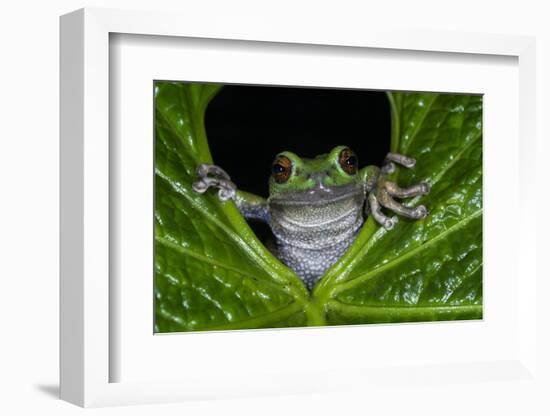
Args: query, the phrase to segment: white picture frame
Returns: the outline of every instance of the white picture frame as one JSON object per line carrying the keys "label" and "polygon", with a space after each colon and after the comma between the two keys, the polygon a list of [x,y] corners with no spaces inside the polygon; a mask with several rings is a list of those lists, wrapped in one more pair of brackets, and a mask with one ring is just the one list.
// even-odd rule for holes
{"label": "white picture frame", "polygon": [[[304,35],[298,28],[250,24],[244,17],[238,34],[234,33],[234,24],[223,20],[209,25],[199,18],[181,25],[183,17],[174,14],[96,9],[82,9],[61,18],[61,381],[61,398],[81,406],[99,406],[192,400],[198,398],[241,397],[258,395],[287,394],[368,388],[372,392],[393,385],[396,377],[405,385],[418,382],[429,385],[435,381],[461,380],[485,387],[483,381],[529,383],[531,387],[541,383],[536,360],[536,308],[535,229],[526,225],[535,219],[522,214],[536,202],[528,170],[535,158],[535,39],[528,37],[463,33],[434,33],[418,31],[380,31],[374,28],[353,32],[311,31]],[[211,39],[238,48],[253,44],[258,51],[270,44],[281,50],[301,46],[292,53],[299,55],[309,48],[326,48],[332,53],[367,50],[378,51],[409,51],[411,55],[429,53],[431,62],[465,56],[473,65],[484,56],[507,57],[515,61],[519,92],[516,119],[519,133],[514,135],[520,150],[515,159],[517,165],[509,172],[512,181],[517,181],[517,205],[512,206],[520,218],[509,261],[515,276],[522,269],[522,280],[510,280],[510,288],[517,284],[517,292],[507,291],[516,301],[510,317],[515,323],[512,330],[499,325],[499,334],[506,334],[511,346],[495,351],[491,343],[484,353],[473,351],[456,362],[441,354],[435,361],[405,359],[392,369],[385,361],[379,368],[371,361],[355,368],[346,363],[324,368],[316,372],[300,361],[276,371],[267,368],[255,378],[235,377],[228,369],[201,373],[199,367],[190,375],[169,377],[150,368],[138,373],[144,376],[119,376],[120,362],[131,356],[126,349],[113,348],[113,339],[127,336],[125,331],[113,331],[113,320],[118,307],[110,277],[113,261],[110,249],[110,227],[114,227],[110,202],[111,174],[117,170],[117,161],[110,157],[111,116],[110,112],[111,58],[113,38],[126,36],[155,37],[155,42],[175,42],[179,39]],[[323,329],[294,329],[273,334],[271,330],[236,334],[218,333],[209,338],[197,334],[197,352],[211,344],[254,342],[260,350],[271,335],[327,346],[336,336],[342,337],[345,332]],[[364,336],[364,327],[346,328],[347,339]],[[397,336],[416,333],[413,325],[400,325]],[[133,349],[140,353],[146,350],[142,339],[133,339]],[[485,329],[472,323],[463,329],[478,332],[481,337]],[[177,336],[162,337],[162,344],[177,344]],[[124,365],[129,375],[137,364],[134,358]],[[379,350],[390,349],[390,337],[378,344]],[[447,328],[443,325],[422,328],[427,331],[440,332]],[[257,83],[248,73],[240,82]],[[351,348],[348,356],[357,358],[359,351]],[[383,337],[387,327],[373,328]],[[231,80],[238,81],[238,73]],[[495,202],[499,195],[494,191]]]}

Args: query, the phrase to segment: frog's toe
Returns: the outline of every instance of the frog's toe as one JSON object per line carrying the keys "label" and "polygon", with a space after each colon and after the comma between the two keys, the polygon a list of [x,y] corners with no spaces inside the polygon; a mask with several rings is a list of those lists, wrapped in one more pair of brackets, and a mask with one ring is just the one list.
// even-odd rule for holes
{"label": "frog's toe", "polygon": [[230,177],[225,170],[220,167],[216,165],[210,164],[199,164],[196,171],[198,178],[205,178],[210,175],[217,178],[225,180],[230,180]]}
{"label": "frog's toe", "polygon": [[394,228],[396,222],[395,220],[391,218],[387,218],[384,222],[383,226],[386,230],[390,230]]}
{"label": "frog's toe", "polygon": [[416,165],[416,160],[414,158],[404,155],[396,153],[391,152],[389,153],[388,153],[386,157],[386,161],[389,162],[389,161],[397,163],[403,166],[408,168],[412,168]]}
{"label": "frog's toe", "polygon": [[421,190],[421,194],[427,195],[431,190],[431,186],[429,183],[425,182],[421,182],[420,184]]}
{"label": "frog's toe", "polygon": [[218,189],[218,196],[221,201],[226,201],[230,199],[235,199],[236,195],[236,185],[229,180],[221,179],[213,177],[204,177],[192,183],[192,188],[196,193],[204,194],[210,187]]}
{"label": "frog's toe", "polygon": [[396,168],[395,169],[395,164],[391,162],[388,162],[384,164],[381,169],[382,173],[388,175],[394,172]]}
{"label": "frog's toe", "polygon": [[218,192],[218,196],[221,201],[226,201],[231,199],[235,199],[236,195],[236,191],[234,188],[230,187],[222,187],[224,188],[220,188]]}
{"label": "frog's toe", "polygon": [[195,192],[200,193],[205,193],[209,186],[204,180],[197,180],[199,181],[195,181],[192,185],[192,188]]}
{"label": "frog's toe", "polygon": [[428,215],[428,211],[426,207],[423,205],[418,205],[414,210],[413,215],[414,213],[414,218],[418,219],[422,219],[426,217]]}
{"label": "frog's toe", "polygon": [[206,177],[209,171],[209,165],[205,164],[199,164],[197,167],[196,172],[197,176],[198,176],[201,178]]}
{"label": "frog's toe", "polygon": [[416,165],[416,161],[414,158],[403,156],[403,160],[402,158],[401,163],[404,167],[410,168],[412,168]]}
{"label": "frog's toe", "polygon": [[221,201],[226,201],[230,199],[235,199],[236,195],[236,186],[230,179],[229,175],[221,168],[219,166],[207,164],[199,164],[196,171],[198,178],[199,179],[192,184],[192,188],[195,192],[203,194],[211,187],[218,189],[218,196]]}

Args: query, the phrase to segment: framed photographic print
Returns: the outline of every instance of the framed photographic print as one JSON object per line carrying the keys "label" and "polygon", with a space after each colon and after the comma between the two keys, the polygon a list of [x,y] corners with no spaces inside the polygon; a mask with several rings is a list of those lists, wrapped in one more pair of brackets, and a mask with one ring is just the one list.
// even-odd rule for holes
{"label": "framed photographic print", "polygon": [[535,137],[526,118],[534,106],[533,39],[512,36],[385,34],[368,29],[360,35],[311,32],[306,39],[294,30],[252,28],[234,36],[229,27],[192,24],[182,27],[176,15],[86,9],[61,17],[61,201],[62,211],[61,396],[82,406],[163,402],[209,398],[381,388],[397,378],[402,384],[459,381],[471,383],[528,380],[534,375],[535,307],[531,300],[536,276],[530,257],[535,235],[526,227],[508,229],[506,241],[499,234],[508,217],[524,211],[529,193],[527,146]]}

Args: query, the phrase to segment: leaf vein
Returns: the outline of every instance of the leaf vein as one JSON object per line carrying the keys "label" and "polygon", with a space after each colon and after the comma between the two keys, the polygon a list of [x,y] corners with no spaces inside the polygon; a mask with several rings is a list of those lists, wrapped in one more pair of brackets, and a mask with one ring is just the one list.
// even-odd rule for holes
{"label": "leaf vein", "polygon": [[241,269],[226,264],[202,254],[195,251],[182,246],[164,237],[155,236],[157,242],[168,248],[172,249],[180,253],[194,258],[201,261],[236,273],[250,278],[254,278],[254,276],[246,272]]}
{"label": "leaf vein", "polygon": [[349,315],[364,316],[369,313],[376,314],[384,313],[388,317],[399,313],[399,319],[403,319],[407,315],[410,317],[416,315],[421,315],[427,313],[439,314],[443,313],[472,312],[477,312],[481,315],[484,306],[480,304],[464,305],[452,305],[430,306],[393,306],[389,307],[381,305],[380,306],[366,305],[355,305],[349,304],[336,300],[332,300],[327,303],[327,309],[331,309],[337,311],[346,313]]}
{"label": "leaf vein", "polygon": [[366,273],[358,275],[335,287],[332,293],[333,297],[344,290],[349,289],[369,279],[381,271],[388,269],[402,262],[415,255],[419,252],[434,244],[438,241],[446,237],[447,235],[460,229],[466,225],[472,220],[480,216],[482,212],[481,208],[472,214],[462,219],[429,241],[410,250],[398,256],[381,266],[371,270]]}

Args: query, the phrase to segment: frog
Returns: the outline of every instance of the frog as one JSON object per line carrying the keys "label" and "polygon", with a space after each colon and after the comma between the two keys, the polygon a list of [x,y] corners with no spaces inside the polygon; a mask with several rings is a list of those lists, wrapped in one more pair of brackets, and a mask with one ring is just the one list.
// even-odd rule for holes
{"label": "frog", "polygon": [[214,164],[200,164],[197,168],[197,177],[191,188],[197,193],[204,194],[211,188],[217,191],[217,195],[222,204],[232,200],[246,220],[266,222],[270,228],[276,241],[268,247],[275,257],[296,273],[310,292],[328,268],[338,261],[352,244],[369,215],[384,229],[389,232],[399,220],[398,216],[420,221],[427,217],[428,211],[425,205],[408,206],[398,200],[429,194],[431,186],[425,181],[406,187],[401,187],[396,183],[389,180],[389,175],[395,171],[397,165],[412,169],[416,163],[415,158],[392,152],[388,152],[381,167],[371,165],[360,168],[357,154],[348,146],[341,145],[335,147],[328,153],[311,158],[303,158],[290,151],[283,151],[276,155],[271,166],[269,181],[269,196],[265,198],[239,189],[224,169]]}

